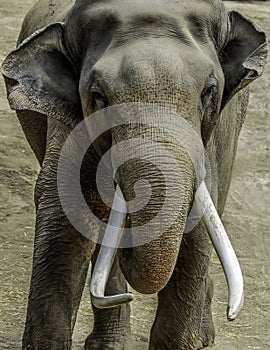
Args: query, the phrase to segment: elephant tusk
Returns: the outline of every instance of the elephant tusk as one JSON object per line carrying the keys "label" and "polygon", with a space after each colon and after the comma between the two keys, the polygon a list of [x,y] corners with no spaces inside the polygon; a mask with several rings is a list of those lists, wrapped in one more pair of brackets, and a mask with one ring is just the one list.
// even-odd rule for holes
{"label": "elephant tusk", "polygon": [[114,307],[132,301],[133,297],[133,293],[128,293],[110,296],[105,296],[105,289],[109,276],[122,235],[127,211],[127,206],[119,186],[117,186],[109,219],[107,226],[94,269],[90,284],[90,292],[93,305],[98,308],[107,308]]}
{"label": "elephant tusk", "polygon": [[229,239],[219,216],[213,203],[204,181],[203,181],[196,192],[195,199],[198,210],[203,215],[202,219],[205,224],[215,249],[222,265],[226,278],[228,286],[228,298],[227,317],[229,321],[234,320],[238,315],[243,305],[244,294],[243,287],[243,277],[239,263]]}

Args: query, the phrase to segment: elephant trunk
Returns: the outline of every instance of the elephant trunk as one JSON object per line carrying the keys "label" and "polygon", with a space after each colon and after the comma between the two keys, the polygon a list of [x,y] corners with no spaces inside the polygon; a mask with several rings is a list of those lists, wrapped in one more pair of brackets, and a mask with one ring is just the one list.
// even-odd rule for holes
{"label": "elephant trunk", "polygon": [[[138,201],[137,204],[144,203],[149,199],[148,203],[137,211],[133,212],[128,204],[129,215],[128,220],[128,225],[130,229],[128,240],[127,248],[123,248],[120,253],[120,262],[123,274],[131,286],[140,293],[149,294],[157,292],[165,286],[172,274],[178,254],[185,223],[192,200],[194,188],[194,178],[192,166],[190,160],[184,162],[185,166],[185,174],[179,177],[179,168],[175,168],[175,163],[171,164],[165,155],[159,159],[165,165],[161,174],[156,168],[151,171],[143,164],[138,164],[138,160],[135,169],[133,162],[128,162],[121,173],[122,189],[127,202]],[[151,189],[149,194],[148,183],[150,183]],[[134,187],[136,187],[136,194],[134,194]]]}
{"label": "elephant trunk", "polygon": [[113,167],[117,170],[117,178],[126,200],[128,208],[128,218],[127,227],[123,235],[120,254],[120,263],[124,276],[132,287],[139,292],[146,294],[158,292],[165,286],[171,276],[176,262],[187,217],[193,197],[195,183],[194,166],[188,153],[182,145],[176,144],[174,140],[161,130],[156,130],[156,135],[153,129],[145,128],[137,125],[125,131],[126,142],[119,141],[124,138],[120,130],[113,136],[117,147],[112,154]]}
{"label": "elephant trunk", "polygon": [[[118,246],[122,248],[119,252],[120,263],[124,276],[133,288],[142,293],[147,294],[154,293],[162,289],[166,284],[171,276],[176,262],[187,217],[193,198],[195,183],[195,177],[194,164],[200,157],[201,146],[195,146],[198,135],[184,119],[165,108],[144,104],[133,104],[126,106],[114,107],[113,112],[106,116],[106,111],[99,117],[99,122],[106,124],[110,120],[111,140],[112,144],[108,153],[114,179],[118,185],[116,193],[117,198],[120,189],[123,194],[127,209],[126,221],[124,225],[124,215],[117,214],[117,210],[112,210],[105,234],[98,260],[95,267],[91,284],[91,291],[92,299],[97,307],[104,307],[103,302],[105,287],[102,281],[106,280],[103,261],[108,261],[104,257],[109,256],[111,262],[116,252],[115,246],[112,242],[112,231],[117,236]],[[119,295],[119,304],[124,300],[130,300],[131,295],[125,295],[122,299]],[[113,303],[113,299],[109,298],[105,302],[107,307]],[[114,230],[116,220],[119,224],[119,229]],[[120,228],[125,225],[123,235]]]}

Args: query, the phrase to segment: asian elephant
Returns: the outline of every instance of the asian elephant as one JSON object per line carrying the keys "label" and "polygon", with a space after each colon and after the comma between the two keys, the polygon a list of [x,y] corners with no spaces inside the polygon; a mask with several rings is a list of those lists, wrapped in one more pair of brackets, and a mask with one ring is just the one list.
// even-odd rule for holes
{"label": "asian elephant", "polygon": [[[262,74],[268,51],[265,33],[249,19],[234,11],[228,12],[221,0],[98,0],[40,0],[30,11],[24,21],[16,49],[9,54],[1,66],[11,107],[15,109],[27,139],[40,165],[40,171],[35,188],[36,226],[32,274],[26,322],[22,346],[24,350],[71,349],[72,333],[90,261],[93,267],[104,252],[100,246],[84,236],[70,222],[60,202],[57,182],[59,158],[64,144],[74,128],[85,118],[108,107],[135,104],[155,106],[155,118],[166,124],[166,110],[183,118],[196,134],[207,154],[211,175],[211,198],[220,216],[223,211],[230,183],[239,133],[245,118],[248,101],[248,85]],[[134,123],[103,133],[86,152],[80,172],[82,190],[87,204],[101,221],[108,221],[108,206],[100,199],[95,178],[97,168],[103,153],[122,140],[142,138],[155,141],[147,152],[149,159],[138,160],[140,154],[131,147],[119,153],[111,151],[113,180],[127,204],[134,199],[134,186],[143,178],[152,185],[152,193],[149,201],[140,212],[129,213],[123,225],[132,229],[143,225],[156,216],[166,193],[163,181],[164,177],[182,193],[180,205],[178,196],[170,196],[169,210],[177,214],[175,220],[166,226],[164,233],[144,244],[126,248],[119,248],[106,273],[110,273],[106,286],[106,294],[112,296],[107,305],[93,303],[94,326],[85,343],[85,349],[91,350],[104,349],[129,350],[130,330],[130,312],[129,299],[126,280],[136,290],[145,294],[158,292],[158,308],[151,332],[149,350],[176,350],[201,349],[214,343],[214,329],[211,312],[212,283],[207,273],[212,249],[207,222],[202,217],[191,232],[184,231],[188,216],[194,203],[198,186],[193,162],[186,151],[172,136],[158,128],[144,127]],[[156,155],[164,165],[164,173],[152,169],[149,164]],[[155,153],[155,144],[161,145],[173,154],[174,162],[165,154]],[[119,171],[113,167],[122,153],[130,160],[122,164]],[[172,129],[179,130],[178,118],[169,116]],[[99,123],[110,117],[104,111]],[[179,176],[175,164],[181,168],[181,181]],[[87,221],[78,208],[78,216]],[[228,283],[234,283],[227,274]],[[141,191],[138,184],[136,194]],[[89,226],[95,232],[98,228]]]}

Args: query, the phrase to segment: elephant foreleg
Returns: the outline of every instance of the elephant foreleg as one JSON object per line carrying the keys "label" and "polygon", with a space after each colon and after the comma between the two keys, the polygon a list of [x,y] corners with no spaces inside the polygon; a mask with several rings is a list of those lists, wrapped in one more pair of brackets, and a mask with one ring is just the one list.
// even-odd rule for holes
{"label": "elephant foreleg", "polygon": [[62,209],[57,190],[57,168],[59,153],[61,148],[60,137],[52,137],[47,149],[45,159],[36,186],[35,196],[37,209],[36,226],[32,274],[25,330],[23,338],[23,349],[44,350],[49,350],[71,349],[71,337],[82,292],[85,282],[90,259],[94,246],[71,226]]}
{"label": "elephant foreleg", "polygon": [[193,350],[203,348],[213,343],[214,339],[214,328],[212,320],[211,308],[212,290],[212,284],[208,274],[208,267],[212,248],[207,234],[202,224],[200,224],[191,233],[184,234],[177,263],[173,274],[168,284],[158,295],[158,308],[156,318],[151,331],[150,350]]}
{"label": "elephant foreleg", "polygon": [[[89,263],[90,255],[83,238],[70,227],[62,227],[57,229],[45,222],[38,210],[38,230],[35,241],[33,268],[28,305],[26,325],[23,340],[23,349],[43,350],[47,349],[54,350],[64,349],[66,350],[71,349],[71,338],[82,293]],[[47,220],[52,220],[51,216]],[[61,219],[60,214],[57,218]]]}

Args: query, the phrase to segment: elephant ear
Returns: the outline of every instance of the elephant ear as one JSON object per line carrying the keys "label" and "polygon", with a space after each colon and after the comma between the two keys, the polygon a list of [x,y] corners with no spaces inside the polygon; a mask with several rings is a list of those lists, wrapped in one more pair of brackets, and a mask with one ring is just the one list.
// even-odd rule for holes
{"label": "elephant ear", "polygon": [[221,66],[222,66],[225,78],[225,86],[223,96],[222,107],[238,92],[260,76],[262,75],[265,65],[267,61],[268,49],[266,34],[253,22],[236,11],[229,12],[228,29],[228,35],[225,46],[222,49],[220,55]]}
{"label": "elephant ear", "polygon": [[19,111],[31,111],[36,113],[29,113],[29,115],[37,115],[39,113],[56,119],[68,125],[73,126],[82,118],[81,105],[78,90],[78,85],[76,75],[66,52],[63,38],[64,34],[63,24],[59,23],[54,23],[36,32],[28,38],[15,50],[10,53],[5,60],[2,65],[1,71],[5,79],[9,102],[12,109]]}

